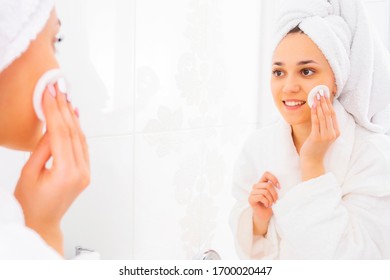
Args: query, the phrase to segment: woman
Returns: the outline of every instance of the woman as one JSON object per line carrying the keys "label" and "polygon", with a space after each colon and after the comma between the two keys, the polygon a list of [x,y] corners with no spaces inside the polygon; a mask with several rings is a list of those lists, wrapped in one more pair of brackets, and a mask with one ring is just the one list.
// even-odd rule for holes
{"label": "woman", "polygon": [[[89,165],[87,144],[78,122],[78,111],[72,107],[65,92],[60,92],[56,84],[49,84],[44,93],[42,104],[46,120],[46,132],[42,135],[43,124],[38,119],[33,108],[33,90],[39,78],[47,71],[59,67],[55,55],[56,43],[61,40],[57,37],[60,26],[52,0],[0,0],[0,25],[0,144],[8,148],[32,152],[21,173],[14,195],[0,188],[0,259],[61,259],[63,255],[63,238],[60,226],[62,217],[78,195],[89,184]],[[45,165],[52,157],[52,167],[48,169]]]}
{"label": "woman", "polygon": [[[277,43],[273,54],[271,88],[275,104],[283,118],[280,122],[257,131],[249,138],[237,162],[233,190],[237,203],[232,212],[232,227],[239,255],[244,258],[261,259],[382,259],[390,257],[390,139],[384,134],[390,121],[384,118],[390,99],[386,92],[390,80],[389,55],[376,46],[378,42],[368,31],[362,4],[358,1],[313,1],[297,0],[284,2],[279,12],[277,31]],[[307,103],[307,97],[312,88],[320,84],[328,87],[331,93],[329,98],[318,94],[311,109]],[[362,39],[374,42],[362,47]],[[368,116],[367,112],[373,112],[373,116]],[[365,32],[365,37],[359,36]]]}

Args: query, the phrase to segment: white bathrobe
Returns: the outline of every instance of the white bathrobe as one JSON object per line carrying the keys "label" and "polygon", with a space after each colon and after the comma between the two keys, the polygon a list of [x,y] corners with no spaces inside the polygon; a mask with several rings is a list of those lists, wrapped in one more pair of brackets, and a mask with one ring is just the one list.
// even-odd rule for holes
{"label": "white bathrobe", "polygon": [[[239,257],[247,259],[390,259],[390,137],[370,132],[357,125],[354,120],[344,109],[336,99],[334,105],[340,127],[341,135],[328,150],[324,160],[326,174],[302,183],[299,158],[292,140],[290,126],[283,120],[275,124],[256,131],[247,141],[236,164],[233,189],[237,202],[231,213],[231,223]],[[281,188],[278,192],[279,198],[272,208],[273,215],[270,221],[267,234],[263,237],[253,236],[252,219],[253,212],[247,200],[253,185],[259,181],[265,171],[271,172],[279,180]]]}
{"label": "white bathrobe", "polygon": [[54,259],[63,259],[56,251],[46,244],[42,238],[34,231],[25,226],[23,212],[19,204],[11,192],[5,189],[0,188],[0,260],[12,260],[21,259],[25,260],[30,259],[41,259],[45,260]]}

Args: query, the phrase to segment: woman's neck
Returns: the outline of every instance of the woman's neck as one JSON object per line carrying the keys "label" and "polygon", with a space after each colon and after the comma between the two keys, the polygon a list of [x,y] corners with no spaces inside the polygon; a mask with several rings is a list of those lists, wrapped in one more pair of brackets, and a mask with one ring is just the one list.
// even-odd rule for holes
{"label": "woman's neck", "polygon": [[292,131],[292,137],[296,150],[299,155],[300,151],[300,150],[303,144],[306,140],[309,135],[310,135],[311,129],[311,123],[307,124],[291,125]]}

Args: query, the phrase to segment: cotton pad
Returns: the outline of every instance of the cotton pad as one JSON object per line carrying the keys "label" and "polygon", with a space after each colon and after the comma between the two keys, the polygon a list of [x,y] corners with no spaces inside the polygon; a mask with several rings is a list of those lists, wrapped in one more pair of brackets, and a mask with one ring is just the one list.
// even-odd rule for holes
{"label": "cotton pad", "polygon": [[59,69],[53,69],[44,73],[38,81],[35,87],[33,97],[33,106],[36,114],[39,120],[40,120],[45,123],[45,118],[42,107],[42,100],[43,94],[48,84],[52,83],[53,84],[57,83],[58,86],[61,92],[65,93],[67,85],[66,80],[61,70]]}
{"label": "cotton pad", "polygon": [[318,93],[322,96],[324,96],[328,98],[330,97],[330,92],[329,88],[325,85],[318,85],[312,89],[308,95],[307,102],[310,108],[311,108],[314,102],[314,99]]}

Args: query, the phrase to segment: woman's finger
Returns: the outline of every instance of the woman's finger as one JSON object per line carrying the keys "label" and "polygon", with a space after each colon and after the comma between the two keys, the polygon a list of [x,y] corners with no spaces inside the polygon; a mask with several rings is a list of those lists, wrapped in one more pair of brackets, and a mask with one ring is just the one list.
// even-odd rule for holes
{"label": "woman's finger", "polygon": [[272,196],[272,200],[275,201],[278,199],[278,195],[274,186],[271,182],[267,182],[269,183],[260,183],[256,184],[253,186],[253,190],[257,189],[258,190],[267,190]]}
{"label": "woman's finger", "polygon": [[48,85],[44,93],[43,100],[43,110],[45,114],[46,121],[47,127],[47,131],[49,135],[52,153],[54,160],[53,164],[66,165],[74,162],[72,146],[69,140],[70,136],[69,131],[67,127],[57,104],[57,91],[53,85]]}
{"label": "woman's finger", "polygon": [[267,198],[264,195],[260,194],[258,195],[251,195],[249,198],[249,204],[253,206],[257,205],[259,203],[263,204],[264,206],[268,208],[271,205]]}
{"label": "woman's finger", "polygon": [[322,137],[326,131],[327,128],[326,125],[324,113],[322,109],[323,96],[322,98],[319,94],[316,96],[320,96],[320,99],[316,106],[317,114],[319,122],[319,132]]}
{"label": "woman's finger", "polygon": [[251,192],[251,195],[257,196],[258,195],[262,195],[267,198],[267,201],[268,199],[269,204],[273,204],[275,202],[272,195],[271,194],[268,190],[264,189],[256,189]]}
{"label": "woman's finger", "polygon": [[84,159],[84,154],[78,129],[72,115],[74,114],[73,109],[70,109],[69,103],[66,94],[60,91],[56,84],[58,95],[57,100],[57,104],[59,108],[65,123],[66,123],[69,132],[70,138],[70,142],[72,146],[73,156],[75,160],[76,166],[79,168],[83,168],[85,160]]}
{"label": "woman's finger", "polygon": [[328,100],[330,99],[326,98],[328,97],[322,96],[321,99],[323,114],[324,112],[325,121],[327,129],[326,133],[329,134],[333,135],[334,133],[333,123],[331,115],[331,108],[329,105]]}
{"label": "woman's finger", "polygon": [[328,106],[331,110],[331,114],[332,124],[336,137],[338,137],[340,134],[337,118],[333,105],[330,100],[331,99],[327,99]]}
{"label": "woman's finger", "polygon": [[311,133],[316,137],[318,137],[320,133],[320,126],[317,113],[317,108],[318,104],[317,99],[315,99],[313,105],[311,109],[311,118],[312,128]]}
{"label": "woman's finger", "polygon": [[30,156],[23,168],[22,174],[27,175],[27,177],[30,182],[34,182],[38,180],[42,170],[44,169],[47,162],[51,156],[49,137],[47,133],[45,133]]}
{"label": "woman's finger", "polygon": [[260,182],[266,182],[270,181],[278,188],[280,188],[280,184],[277,178],[271,173],[267,171],[263,174],[263,175],[260,180]]}
{"label": "woman's finger", "polygon": [[79,113],[77,108],[75,109],[70,102],[68,102],[68,106],[70,113],[71,116],[76,129],[77,129],[79,138],[82,148],[82,150],[83,158],[89,170],[90,163],[89,158],[88,146],[87,143],[86,138],[81,128],[80,122],[79,119]]}

